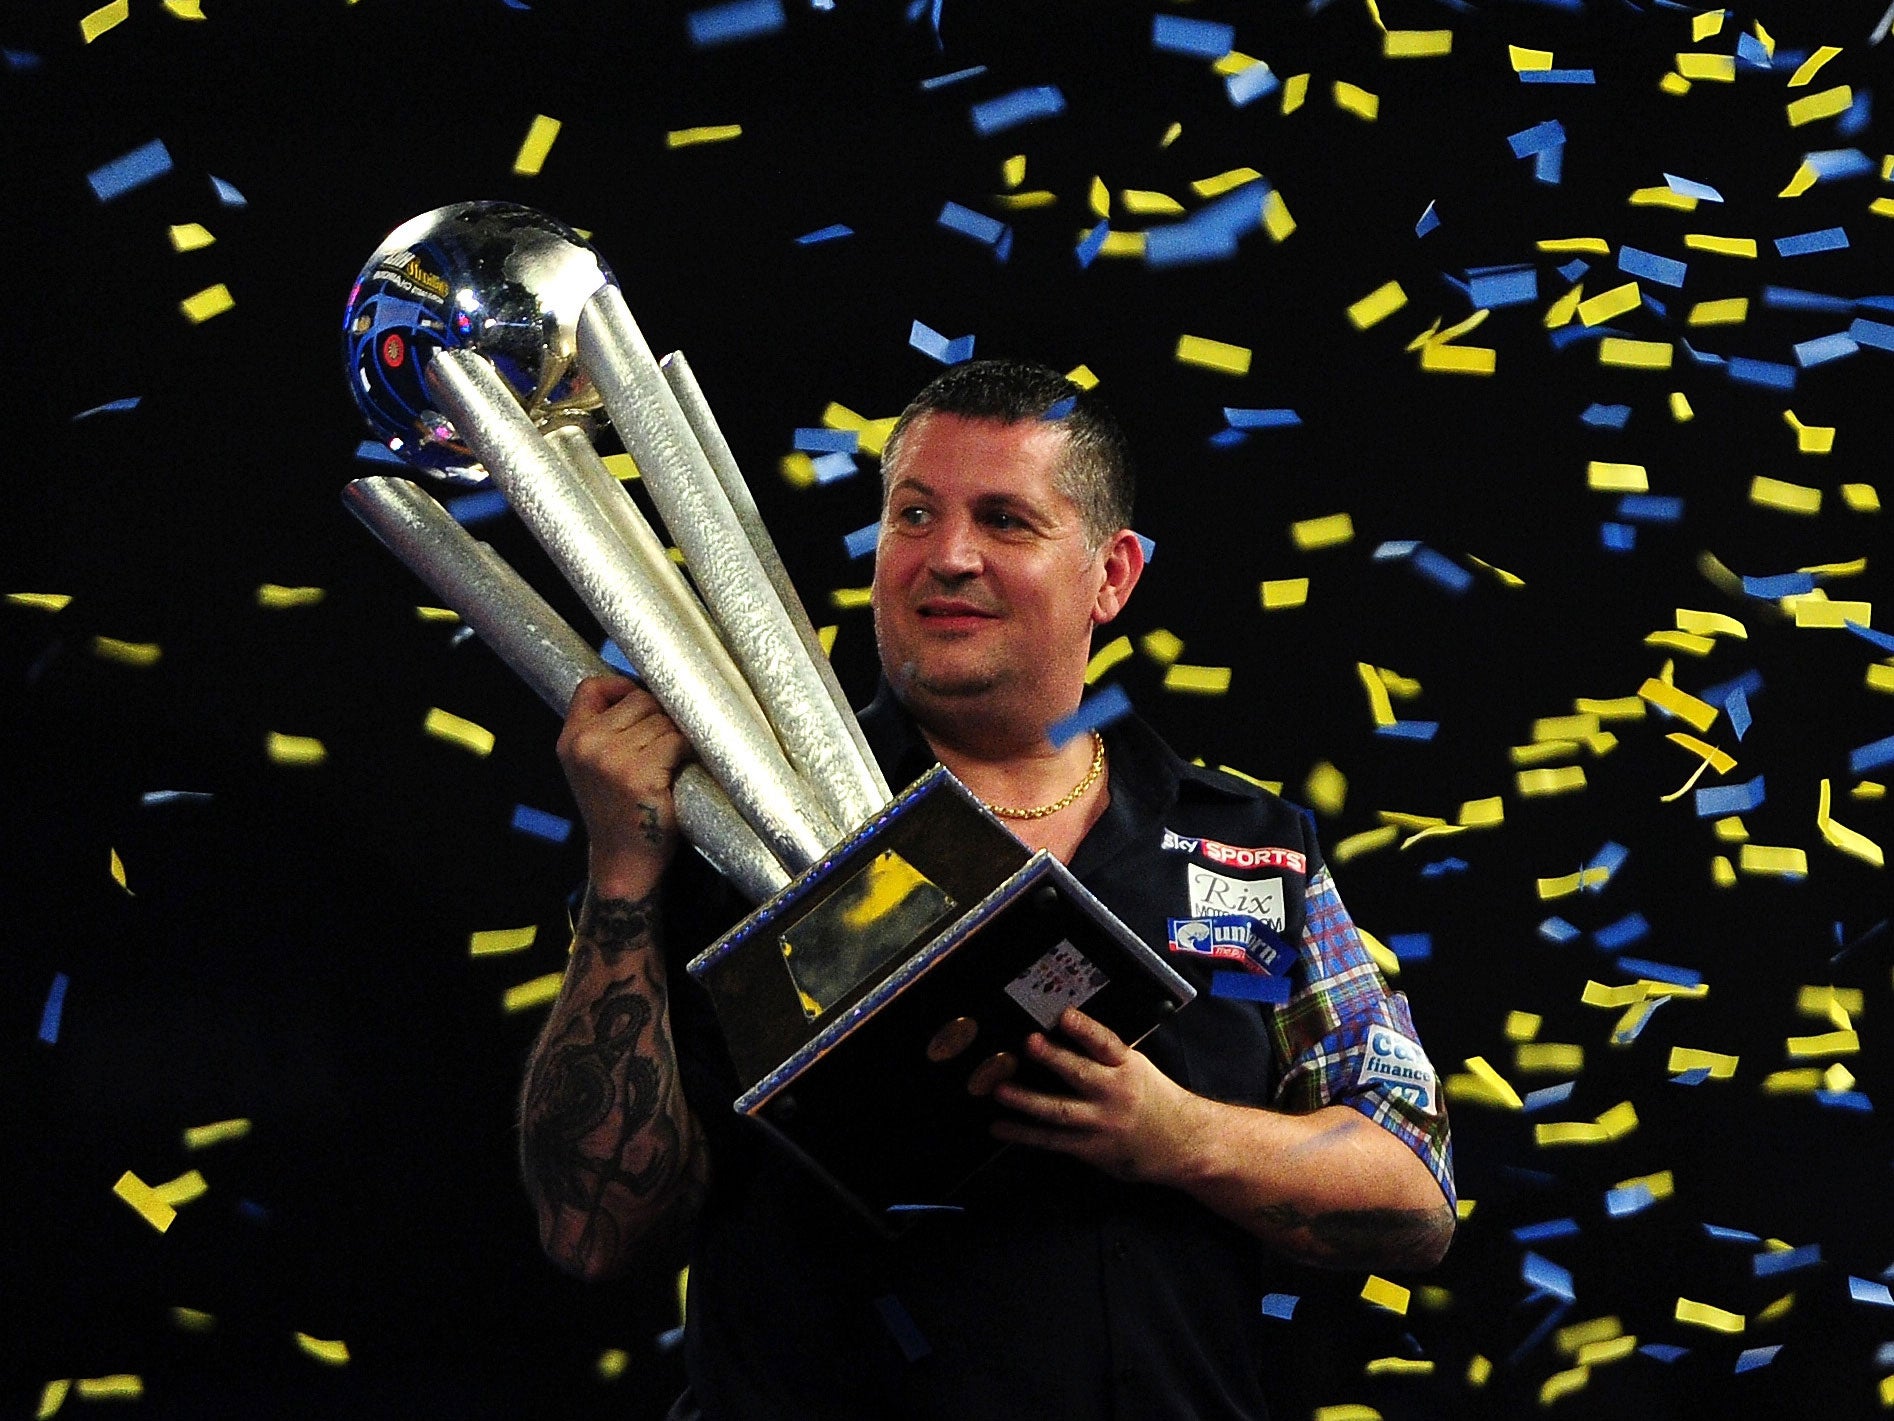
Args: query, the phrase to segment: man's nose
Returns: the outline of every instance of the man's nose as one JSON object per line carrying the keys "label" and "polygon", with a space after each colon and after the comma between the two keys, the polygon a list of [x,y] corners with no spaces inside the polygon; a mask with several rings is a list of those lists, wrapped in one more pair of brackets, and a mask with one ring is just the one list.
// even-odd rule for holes
{"label": "man's nose", "polygon": [[983,567],[983,551],[976,528],[970,520],[959,518],[944,519],[938,527],[936,535],[931,541],[929,565],[937,577],[960,579],[979,573]]}

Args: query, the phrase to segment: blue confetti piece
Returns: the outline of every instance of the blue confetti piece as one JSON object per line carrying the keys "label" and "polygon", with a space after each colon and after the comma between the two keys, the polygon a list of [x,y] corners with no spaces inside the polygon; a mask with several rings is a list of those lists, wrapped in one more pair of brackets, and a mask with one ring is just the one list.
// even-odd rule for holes
{"label": "blue confetti piece", "polygon": [[1719,1226],[1704,1222],[1702,1228],[1707,1237],[1717,1241],[1751,1244],[1759,1244],[1763,1241],[1760,1236],[1752,1232]]}
{"label": "blue confetti piece", "polygon": [[1132,712],[1131,702],[1123,687],[1114,683],[1103,688],[1086,697],[1074,712],[1048,726],[1047,737],[1056,749],[1077,735],[1102,728]]}
{"label": "blue confetti piece", "polygon": [[365,439],[358,443],[354,455],[357,460],[382,463],[406,467],[406,460],[379,442]]}
{"label": "blue confetti piece", "polygon": [[970,111],[973,126],[980,136],[990,136],[1039,119],[1058,115],[1065,110],[1066,101],[1058,86],[1045,85],[1022,88],[1001,96],[973,105]]}
{"label": "blue confetti piece", "polygon": [[63,1005],[69,983],[69,976],[63,972],[55,974],[42,1012],[38,1034],[38,1039],[49,1045],[57,1043],[63,1010]]}
{"label": "blue confetti piece", "polygon": [[1562,145],[1567,141],[1563,124],[1554,118],[1508,136],[1507,141],[1515,158],[1534,156]]}
{"label": "blue confetti piece", "polygon": [[1567,1302],[1575,1302],[1575,1292],[1570,1271],[1529,1250],[1523,1257],[1521,1265],[1521,1278],[1536,1291],[1550,1294]]}
{"label": "blue confetti piece", "polygon": [[1581,422],[1591,427],[1621,429],[1625,427],[1632,412],[1632,406],[1623,404],[1608,405],[1594,402],[1579,415]]}
{"label": "blue confetti piece", "polygon": [[1853,321],[1846,334],[1858,344],[1894,352],[1894,325],[1857,317]]}
{"label": "blue confetti piece", "polygon": [[1707,1067],[1696,1067],[1679,1073],[1671,1077],[1670,1084],[1684,1086],[1697,1086],[1709,1079],[1711,1074]]}
{"label": "blue confetti piece", "polygon": [[1405,739],[1425,742],[1432,740],[1437,733],[1439,722],[1430,720],[1398,720],[1391,724],[1375,726],[1375,734],[1379,737]]}
{"label": "blue confetti piece", "polygon": [[1156,544],[1154,540],[1144,535],[1133,532],[1140,546],[1144,560],[1147,565],[1154,561],[1155,556]]}
{"label": "blue confetti piece", "polygon": [[792,446],[795,450],[807,452],[843,452],[852,454],[858,451],[859,435],[856,430],[809,427],[797,427],[792,437]]}
{"label": "blue confetti piece", "polygon": [[0,61],[4,62],[7,68],[16,72],[25,72],[39,68],[43,61],[41,56],[34,52],[0,47]]}
{"label": "blue confetti piece", "polygon": [[872,1302],[882,1322],[908,1362],[913,1363],[930,1355],[931,1347],[908,1311],[893,1294],[876,1297]]}
{"label": "blue confetti piece", "polygon": [[1807,311],[1847,315],[1853,311],[1856,303],[1848,299],[1829,294],[1773,285],[1765,285],[1762,290],[1762,303],[1766,308],[1773,309]]}
{"label": "blue confetti piece", "polygon": [[1528,267],[1521,270],[1503,271],[1474,277],[1471,281],[1470,297],[1474,307],[1490,309],[1530,303],[1537,299],[1538,292],[1537,271]]}
{"label": "blue confetti piece", "polygon": [[1736,1375],[1769,1365],[1780,1351],[1782,1344],[1773,1344],[1765,1346],[1746,1348],[1739,1355],[1735,1362],[1733,1370]]}
{"label": "blue confetti piece", "polygon": [[1080,269],[1088,269],[1100,251],[1110,231],[1109,223],[1101,219],[1075,249],[1075,255]]}
{"label": "blue confetti piece", "polygon": [[[1584,867],[1588,870],[1603,870],[1606,884],[1630,857],[1629,848],[1614,841],[1607,841]],[[1581,891],[1593,892],[1602,891],[1603,884],[1586,886]]]}
{"label": "blue confetti piece", "polygon": [[1563,1103],[1568,1100],[1575,1090],[1575,1082],[1566,1082],[1530,1091],[1522,1100],[1522,1107],[1525,1112],[1529,1113]]}
{"label": "blue confetti piece", "polygon": [[1420,869],[1420,878],[1434,878],[1467,871],[1470,867],[1468,862],[1455,856],[1449,857],[1430,862]]}
{"label": "blue confetti piece", "polygon": [[1228,259],[1236,253],[1238,246],[1234,233],[1209,225],[1186,221],[1147,228],[1144,234],[1144,262],[1151,269],[1167,269],[1187,265]]}
{"label": "blue confetti piece", "polygon": [[1851,773],[1859,775],[1894,762],[1894,736],[1890,736],[1854,749],[1850,753],[1849,765]]}
{"label": "blue confetti piece", "polygon": [[1270,1293],[1263,1296],[1261,1310],[1264,1316],[1286,1321],[1292,1319],[1299,1300],[1299,1295],[1280,1293]]}
{"label": "blue confetti piece", "polygon": [[1464,594],[1473,584],[1473,575],[1442,554],[1423,545],[1415,548],[1411,560],[1411,565],[1416,573],[1454,595]]}
{"label": "blue confetti piece", "polygon": [[177,803],[211,802],[215,796],[209,792],[200,792],[177,790],[145,791],[140,797],[141,806],[149,808],[166,806]]}
{"label": "blue confetti piece", "polygon": [[1379,562],[1405,559],[1410,557],[1421,545],[1417,540],[1389,540],[1383,542],[1376,547],[1371,556],[1371,560]]}
{"label": "blue confetti piece", "polygon": [[1775,239],[1774,243],[1779,255],[1785,258],[1847,248],[1850,244],[1846,231],[1840,226]]}
{"label": "blue confetti piece", "polygon": [[1872,1105],[1870,1099],[1863,1093],[1855,1090],[1841,1091],[1824,1090],[1815,1091],[1817,1102],[1827,1108],[1842,1109],[1857,1113],[1872,1113]]}
{"label": "blue confetti piece", "polygon": [[1771,64],[1771,57],[1768,49],[1759,38],[1748,32],[1739,33],[1736,57],[1738,62],[1755,68],[1767,70]]}
{"label": "blue confetti piece", "polygon": [[1637,529],[1633,525],[1608,521],[1601,524],[1600,531],[1600,543],[1606,550],[1614,552],[1629,552],[1635,549]]}
{"label": "blue confetti piece", "polygon": [[1875,170],[1875,162],[1857,147],[1807,152],[1801,160],[1816,173],[1818,181],[1834,181],[1872,174]]}
{"label": "blue confetti piece", "polygon": [[1601,340],[1608,336],[1622,336],[1626,334],[1623,330],[1607,326],[1585,327],[1581,324],[1572,323],[1548,333],[1548,342],[1555,351],[1561,351],[1571,345],[1590,340]]}
{"label": "blue confetti piece", "polygon": [[447,501],[444,506],[449,515],[464,526],[472,526],[504,515],[508,510],[507,500],[499,489],[490,489],[453,498]]}
{"label": "blue confetti piece", "polygon": [[1225,77],[1224,85],[1229,102],[1236,107],[1243,107],[1278,90],[1281,82],[1267,64],[1260,61]]}
{"label": "blue confetti piece", "polygon": [[1580,258],[1575,258],[1556,269],[1561,277],[1568,283],[1575,283],[1590,270],[1590,263]]}
{"label": "blue confetti piece", "polygon": [[[826,485],[853,476],[859,471],[854,457],[846,452],[836,451],[820,455],[810,462],[818,485]],[[958,363],[951,360],[947,363]]]}
{"label": "blue confetti piece", "polygon": [[1668,320],[1667,307],[1649,292],[1644,290],[1640,295],[1640,303],[1643,308],[1649,310],[1661,320]]}
{"label": "blue confetti piece", "polygon": [[1727,372],[1732,382],[1766,388],[1788,391],[1795,389],[1797,371],[1794,365],[1732,356],[1727,361]]}
{"label": "blue confetti piece", "polygon": [[1401,962],[1429,960],[1432,955],[1433,947],[1431,933],[1390,934],[1386,945]]}
{"label": "blue confetti piece", "polygon": [[1761,773],[1746,783],[1700,788],[1695,791],[1695,810],[1698,818],[1716,818],[1752,811],[1764,804],[1766,796],[1765,777]]}
{"label": "blue confetti piece", "polygon": [[1739,689],[1747,696],[1757,695],[1764,689],[1764,681],[1760,672],[1752,668],[1735,677],[1703,690],[1699,697],[1713,704],[1722,704],[1732,692]]}
{"label": "blue confetti piece", "polygon": [[1437,213],[1435,201],[1431,200],[1414,227],[1416,238],[1424,237],[1441,225],[1441,220]]}
{"label": "blue confetti piece", "polygon": [[1561,944],[1572,940],[1580,935],[1580,930],[1560,916],[1554,915],[1546,918],[1538,925],[1537,932],[1539,936],[1549,941]]}
{"label": "blue confetti piece", "polygon": [[1682,339],[1680,343],[1693,362],[1700,365],[1716,367],[1724,367],[1727,363],[1725,358],[1712,352],[1702,351],[1697,350],[1687,339]]}
{"label": "blue confetti piece", "polygon": [[972,356],[974,337],[970,335],[952,340],[916,319],[911,326],[909,345],[945,365],[951,365],[963,362]]}
{"label": "blue confetti piece", "polygon": [[950,86],[983,75],[987,72],[987,65],[977,65],[948,73],[923,79],[920,83],[922,91],[930,91]]}
{"label": "blue confetti piece", "polygon": [[883,1212],[906,1216],[944,1215],[963,1214],[967,1212],[964,1206],[941,1203],[908,1203],[889,1205]]}
{"label": "blue confetti piece", "polygon": [[1620,247],[1618,255],[1618,268],[1626,274],[1672,287],[1682,287],[1687,273],[1687,263],[1626,245]]}
{"label": "blue confetti piece", "polygon": [[1211,995],[1217,998],[1259,1001],[1277,1005],[1288,1002],[1291,992],[1291,983],[1285,978],[1238,970],[1217,970],[1212,974]]}
{"label": "blue confetti piece", "polygon": [[853,229],[846,224],[835,223],[798,236],[794,240],[799,245],[812,245],[853,236]]}
{"label": "blue confetti piece", "polygon": [[1849,1279],[1849,1289],[1851,1298],[1855,1301],[1881,1306],[1894,1307],[1894,1294],[1890,1294],[1888,1284],[1851,1275]]}
{"label": "blue confetti piece", "polygon": [[247,206],[247,199],[234,185],[213,175],[208,175],[213,191],[222,206],[234,208],[242,208]]}
{"label": "blue confetti piece", "polygon": [[1547,185],[1559,185],[1562,177],[1562,161],[1564,149],[1563,144],[1540,151],[1534,157],[1533,174],[1534,180]]}
{"label": "blue confetti piece", "polygon": [[874,553],[878,540],[880,525],[878,521],[864,526],[847,534],[843,540],[846,553],[850,559],[857,559]]}
{"label": "blue confetti piece", "polygon": [[[1560,1324],[1572,1309],[1573,1304],[1570,1300],[1557,1303],[1509,1356],[1507,1365],[1516,1366],[1550,1334],[1554,1327]],[[1524,1300],[1528,1303],[1557,1296],[1545,1290],[1535,1290]]]}
{"label": "blue confetti piece", "polygon": [[785,28],[787,23],[781,0],[729,0],[731,2],[688,12],[687,27],[691,43],[701,49],[775,33]]}
{"label": "blue confetti piece", "polygon": [[1076,395],[1068,395],[1053,403],[1039,416],[1042,422],[1055,423],[1066,418],[1075,410],[1078,398]]}
{"label": "blue confetti piece", "polygon": [[1292,427],[1300,426],[1302,422],[1297,412],[1291,409],[1274,409],[1223,407],[1222,412],[1227,423],[1233,428],[1248,429]]}
{"label": "blue confetti piece", "polygon": [[1153,17],[1152,44],[1155,51],[1180,54],[1212,61],[1218,60],[1231,50],[1235,31],[1232,25],[1160,13]]}
{"label": "blue confetti piece", "polygon": [[513,810],[510,826],[516,832],[557,844],[566,843],[574,827],[572,819],[518,803]]}
{"label": "blue confetti piece", "polygon": [[1581,69],[1553,69],[1520,71],[1518,77],[1523,84],[1566,84],[1589,85],[1596,83],[1593,69]]}
{"label": "blue confetti piece", "polygon": [[1850,620],[1844,620],[1844,626],[1846,630],[1884,651],[1894,652],[1894,635],[1877,631],[1860,623]]}
{"label": "blue confetti piece", "polygon": [[1238,429],[1226,428],[1208,437],[1207,442],[1211,447],[1219,449],[1233,447],[1247,442],[1249,436],[1246,432]]}
{"label": "blue confetti piece", "polygon": [[260,1203],[247,1199],[240,1199],[237,1204],[237,1211],[246,1222],[257,1225],[267,1225],[271,1218],[270,1210]]}
{"label": "blue confetti piece", "polygon": [[[1701,974],[1694,970],[1642,959],[1620,956],[1616,963],[1619,969],[1635,977],[1691,988],[1701,985],[1702,979]],[[1668,998],[1659,998],[1654,1001],[1660,1004]]]}
{"label": "blue confetti piece", "polygon": [[100,203],[109,202],[172,171],[173,160],[161,138],[154,140],[92,170],[86,179]]}
{"label": "blue confetti piece", "polygon": [[633,664],[615,640],[607,639],[600,649],[600,657],[609,666],[623,674],[636,678],[638,674]]}
{"label": "blue confetti piece", "polygon": [[1836,134],[1845,137],[1853,137],[1865,130],[1870,122],[1872,109],[1872,98],[1869,90],[1856,91],[1851,107],[1836,119]]}
{"label": "blue confetti piece", "polygon": [[1512,1238],[1519,1243],[1541,1242],[1580,1234],[1580,1226],[1574,1218],[1566,1217],[1517,1227],[1512,1230]]}
{"label": "blue confetti piece", "polygon": [[1616,511],[1617,517],[1623,521],[1659,524],[1674,524],[1680,521],[1684,512],[1684,501],[1681,497],[1649,494],[1626,494],[1621,496]]}
{"label": "blue confetti piece", "polygon": [[1691,197],[1701,201],[1721,203],[1725,200],[1719,191],[1710,185],[1677,176],[1667,172],[1662,175],[1670,191],[1681,196]]}
{"label": "blue confetti piece", "polygon": [[1722,703],[1737,739],[1741,742],[1752,722],[1746,691],[1740,686],[1732,690]]}
{"label": "blue confetti piece", "polygon": [[141,397],[133,396],[113,400],[84,410],[72,416],[72,421],[76,422],[102,413],[125,412],[136,409],[141,402]]}
{"label": "blue confetti piece", "polygon": [[1816,584],[1813,574],[1804,571],[1784,574],[1764,576],[1743,576],[1741,580],[1745,594],[1753,598],[1772,601],[1787,597],[1803,595],[1815,590]]}
{"label": "blue confetti piece", "polygon": [[937,224],[970,237],[984,245],[992,246],[998,242],[1006,230],[1005,223],[950,200],[945,202],[937,219]]}
{"label": "blue confetti piece", "polygon": [[1827,363],[1856,354],[1859,348],[1858,344],[1844,332],[1829,335],[1798,343],[1793,348],[1797,365],[1804,368]]}
{"label": "blue confetti piece", "polygon": [[1638,1354],[1650,1357],[1654,1360],[1667,1364],[1672,1363],[1688,1354],[1689,1349],[1672,1344],[1644,1343],[1637,1348]]}
{"label": "blue confetti piece", "polygon": [[1598,929],[1592,934],[1594,945],[1605,952],[1617,952],[1647,937],[1650,930],[1648,922],[1640,912],[1633,911],[1604,927]]}
{"label": "blue confetti piece", "polygon": [[1774,1276],[1815,1266],[1822,1261],[1821,1248],[1819,1242],[1786,1250],[1768,1251],[1756,1254],[1752,1259],[1752,1272],[1756,1278]]}
{"label": "blue confetti piece", "polygon": [[1629,1186],[1617,1187],[1607,1191],[1605,1197],[1605,1206],[1608,1216],[1615,1218],[1626,1217],[1643,1211],[1655,1204],[1655,1197],[1648,1185],[1640,1181]]}

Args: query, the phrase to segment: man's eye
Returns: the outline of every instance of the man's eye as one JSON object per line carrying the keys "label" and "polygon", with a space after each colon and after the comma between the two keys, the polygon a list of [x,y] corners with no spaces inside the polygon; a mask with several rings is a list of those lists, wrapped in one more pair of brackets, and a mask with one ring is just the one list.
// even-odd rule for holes
{"label": "man's eye", "polygon": [[927,520],[927,510],[918,506],[908,506],[898,510],[896,514],[897,521],[908,526],[919,526]]}

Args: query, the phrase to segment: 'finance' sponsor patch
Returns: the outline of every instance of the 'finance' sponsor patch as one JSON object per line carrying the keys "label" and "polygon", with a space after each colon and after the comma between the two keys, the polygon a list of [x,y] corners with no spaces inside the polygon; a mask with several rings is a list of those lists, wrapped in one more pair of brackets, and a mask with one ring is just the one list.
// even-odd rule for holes
{"label": "'finance' sponsor patch", "polygon": [[1419,1043],[1390,1028],[1374,1025],[1367,1033],[1363,1063],[1357,1086],[1377,1085],[1393,1095],[1405,1098],[1431,1116],[1439,1113],[1438,1086],[1434,1070]]}

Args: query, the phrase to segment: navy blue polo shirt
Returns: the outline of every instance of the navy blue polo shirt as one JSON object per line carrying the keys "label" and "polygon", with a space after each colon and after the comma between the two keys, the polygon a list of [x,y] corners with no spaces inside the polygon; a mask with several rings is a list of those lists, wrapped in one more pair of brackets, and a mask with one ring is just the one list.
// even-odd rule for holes
{"label": "navy blue polo shirt", "polygon": [[[685,890],[669,923],[673,1025],[686,1091],[710,1138],[714,1179],[692,1246],[685,1352],[694,1400],[705,1418],[1094,1418],[1265,1418],[1258,1348],[1267,1255],[1253,1238],[1175,1189],[1118,1181],[1067,1156],[1019,1147],[1007,1151],[960,1195],[964,1212],[933,1215],[893,1241],[877,1235],[730,1106],[738,1090],[707,998],[682,967],[716,932],[700,927],[706,894]],[[1173,923],[1238,905],[1299,942],[1304,884],[1320,864],[1304,818],[1261,788],[1184,763],[1142,722],[1130,717],[1107,728],[1110,803],[1076,852],[1070,867],[1135,933],[1163,953]],[[1166,956],[1200,990],[1197,1000],[1144,1040],[1141,1048],[1162,1070],[1196,1093],[1235,1103],[1267,1104],[1278,1072],[1259,1003],[1211,995],[1216,960],[1180,950]],[[907,784],[933,764],[931,750],[885,690],[861,721],[891,783]]]}

